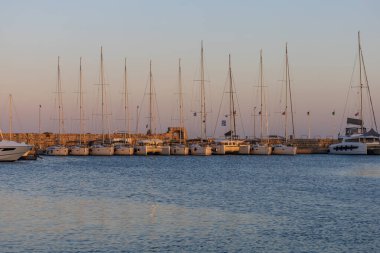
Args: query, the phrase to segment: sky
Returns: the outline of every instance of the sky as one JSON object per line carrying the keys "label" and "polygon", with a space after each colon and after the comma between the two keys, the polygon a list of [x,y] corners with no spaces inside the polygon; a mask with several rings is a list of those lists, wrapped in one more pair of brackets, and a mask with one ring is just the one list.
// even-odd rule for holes
{"label": "sky", "polygon": [[103,46],[107,91],[107,103],[110,132],[123,130],[122,102],[124,58],[127,58],[130,119],[130,130],[136,132],[137,106],[141,108],[138,132],[144,132],[147,120],[146,103],[143,99],[149,75],[149,61],[152,60],[152,69],[159,113],[158,131],[166,131],[167,127],[178,125],[177,99],[178,93],[178,58],[182,60],[182,79],[184,87],[185,125],[191,137],[200,136],[199,124],[193,114],[198,105],[197,95],[200,61],[200,43],[204,42],[207,81],[206,98],[208,107],[207,132],[208,136],[219,137],[229,129],[220,125],[219,106],[229,101],[221,101],[228,71],[228,54],[231,54],[233,75],[239,106],[238,121],[239,136],[253,136],[255,120],[257,136],[259,129],[258,117],[253,117],[253,108],[258,105],[257,91],[259,67],[259,51],[263,51],[265,93],[267,97],[269,134],[284,134],[280,105],[284,65],[285,43],[288,44],[296,138],[308,136],[309,125],[312,137],[334,136],[339,132],[357,53],[357,33],[360,29],[364,57],[376,115],[380,119],[380,51],[378,47],[380,43],[380,1],[302,1],[257,1],[175,0],[105,1],[95,0],[63,1],[25,0],[8,1],[0,0],[0,127],[6,133],[9,129],[9,94],[12,94],[13,132],[39,132],[39,105],[41,105],[41,132],[58,132],[57,111],[55,104],[57,77],[57,56],[61,58],[61,68],[65,131],[69,133],[79,132],[78,92],[79,68],[79,57],[83,57],[83,72],[85,108],[85,124],[87,132],[99,132],[100,118],[98,96],[100,47]]}

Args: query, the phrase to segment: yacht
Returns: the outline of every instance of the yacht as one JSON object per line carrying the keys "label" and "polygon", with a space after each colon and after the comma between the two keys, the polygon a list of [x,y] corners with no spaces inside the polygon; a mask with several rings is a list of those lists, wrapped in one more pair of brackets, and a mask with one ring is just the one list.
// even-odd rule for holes
{"label": "yacht", "polygon": [[251,148],[250,153],[256,155],[271,155],[272,153],[272,149],[273,149],[270,145],[266,144],[262,144],[258,143],[251,146]]}
{"label": "yacht", "polygon": [[277,155],[296,155],[297,153],[297,147],[290,144],[277,144],[273,146],[272,154]]}
{"label": "yacht", "polygon": [[[197,143],[191,145],[190,148],[190,153],[191,155],[202,156],[208,156],[212,154],[212,149],[208,142],[207,137],[207,131],[206,124],[207,118],[205,92],[205,80],[204,61],[204,57],[203,40],[201,43],[201,51],[200,74],[200,81],[199,79],[200,85],[200,141]],[[193,113],[196,117],[197,113],[197,112]]]}
{"label": "yacht", "polygon": [[[338,136],[340,143],[329,145],[329,154],[361,155],[373,154],[380,155],[380,136],[377,129],[377,125],[369,87],[368,81],[360,40],[360,32],[358,32],[358,55],[359,81],[359,85],[354,87],[359,89],[358,93],[360,102],[360,106],[354,115],[347,118],[346,124],[347,124],[346,130],[344,136]],[[364,123],[363,114],[365,116],[363,102],[364,104],[364,94],[368,94],[367,101],[370,105],[369,115],[371,115],[373,128],[367,131]],[[366,92],[362,91],[366,89]]]}
{"label": "yacht", "polygon": [[179,59],[178,72],[178,86],[179,88],[178,93],[179,97],[178,101],[179,119],[179,125],[180,129],[179,134],[179,143],[175,143],[171,145],[170,150],[170,154],[173,155],[188,155],[189,153],[189,148],[186,144],[185,142],[184,129],[184,118],[183,113],[184,109],[183,106],[183,99],[182,82],[181,59]]}
{"label": "yacht", "polygon": [[78,156],[85,156],[89,155],[89,147],[83,143],[83,139],[84,135],[83,134],[84,130],[83,117],[84,119],[83,104],[83,98],[82,71],[82,57],[80,57],[79,72],[79,115],[80,131],[79,135],[78,142],[76,145],[69,147],[69,155]]}
{"label": "yacht", "polygon": [[292,131],[292,136],[290,137],[294,138],[295,134],[294,122],[293,111],[293,107],[291,91],[291,84],[289,64],[288,55],[288,48],[286,43],[285,58],[285,94],[285,105],[284,112],[283,110],[282,114],[284,117],[285,138],[285,142],[283,143],[274,145],[272,150],[272,154],[275,155],[296,155],[297,149],[297,147],[288,142],[288,131],[287,133],[288,116],[289,110],[288,105],[288,101],[289,99]]}
{"label": "yacht", "polygon": [[60,62],[60,58],[58,55],[58,60],[57,75],[58,79],[57,84],[57,90],[58,110],[58,122],[59,126],[58,128],[59,130],[57,138],[57,142],[56,145],[47,147],[46,151],[46,155],[57,156],[67,156],[69,153],[69,149],[63,145],[61,143],[61,135],[63,132],[64,119],[63,114],[63,103],[61,87],[61,79]]}
{"label": "yacht", "polygon": [[[103,55],[103,51],[101,46],[100,65],[100,75],[101,97],[101,106],[102,114],[101,112],[102,120],[101,119],[102,134],[101,132],[102,138],[101,143],[95,143],[94,145],[90,146],[90,155],[95,156],[112,156],[114,153],[114,145],[110,143],[106,143],[105,139],[105,135],[104,131],[105,127],[105,109],[106,111],[105,104],[106,101],[105,96],[105,86],[106,86],[104,74]],[[110,140],[110,134],[108,134],[108,140]]]}
{"label": "yacht", "polygon": [[17,160],[22,156],[27,153],[32,149],[32,146],[24,143],[20,143],[13,141],[4,140],[0,141],[0,161],[8,162]]}
{"label": "yacht", "polygon": [[[134,151],[134,150],[133,146],[129,143],[131,143],[130,132],[129,111],[128,100],[129,102],[128,96],[127,75],[127,66],[126,57],[124,60],[124,89],[123,96],[124,106],[123,104],[124,110],[124,125],[123,142],[116,143],[114,147],[114,154],[117,155],[133,155]],[[128,139],[127,136],[127,132],[128,134]]]}
{"label": "yacht", "polygon": [[357,128],[353,134],[352,132],[353,128],[347,128],[346,135],[337,137],[342,142],[335,144],[329,145],[329,153],[332,154],[357,155],[365,155],[369,154],[378,155],[380,154],[380,140],[379,135],[376,131],[372,129],[367,132],[365,128],[361,132],[361,128]]}

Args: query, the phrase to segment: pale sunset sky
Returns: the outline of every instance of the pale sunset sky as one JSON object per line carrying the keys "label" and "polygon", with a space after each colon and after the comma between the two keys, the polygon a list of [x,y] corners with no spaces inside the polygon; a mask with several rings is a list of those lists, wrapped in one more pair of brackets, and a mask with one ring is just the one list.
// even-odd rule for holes
{"label": "pale sunset sky", "polygon": [[[64,1],[46,0],[20,0],[10,1],[0,0],[0,126],[4,133],[8,131],[9,94],[13,95],[13,132],[38,132],[38,106],[42,105],[42,131],[58,132],[54,102],[57,80],[57,57],[61,56],[63,102],[65,118],[65,133],[79,132],[78,95],[79,57],[83,57],[83,70],[85,93],[86,133],[99,131],[100,118],[96,116],[99,76],[100,46],[103,46],[107,87],[108,107],[111,132],[123,130],[122,101],[124,58],[127,58],[131,131],[136,131],[136,106],[145,107],[142,103],[145,88],[148,81],[149,61],[151,59],[161,128],[165,132],[167,127],[178,125],[177,100],[178,58],[181,58],[185,105],[185,124],[192,138],[199,135],[199,125],[192,112],[198,102],[195,97],[200,61],[200,43],[204,41],[207,84],[206,97],[208,108],[207,135],[213,136],[215,125],[219,126],[214,137],[219,137],[227,128],[216,122],[228,71],[228,53],[232,58],[232,69],[240,110],[238,122],[239,134],[243,137],[253,135],[253,108],[259,103],[257,93],[260,48],[263,50],[264,78],[267,96],[269,133],[283,135],[280,102],[281,84],[284,68],[285,43],[288,43],[295,117],[296,137],[307,136],[310,122],[312,136],[332,136],[338,133],[352,76],[354,86],[357,80],[353,72],[358,49],[357,33],[360,29],[363,52],[376,115],[380,121],[380,1],[372,0],[352,1],[307,1],[301,0],[279,1],[161,0],[113,0],[109,1],[91,0]],[[147,113],[142,108],[138,132],[146,132]],[[256,121],[256,132],[260,127]],[[332,116],[333,109],[337,114]]]}

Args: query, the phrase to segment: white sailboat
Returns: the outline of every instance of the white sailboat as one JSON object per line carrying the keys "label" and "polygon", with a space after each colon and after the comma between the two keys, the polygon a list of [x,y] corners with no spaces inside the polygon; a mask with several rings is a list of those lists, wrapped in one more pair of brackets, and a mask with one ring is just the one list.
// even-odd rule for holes
{"label": "white sailboat", "polygon": [[[136,155],[162,154],[169,155],[170,153],[170,146],[167,146],[164,151],[164,154],[162,147],[164,146],[162,141],[157,139],[152,138],[152,139],[141,140],[137,141],[134,147],[134,151]],[[149,121],[147,127],[149,127],[147,133],[149,135],[154,135],[156,132],[156,121],[154,105],[155,94],[155,90],[153,84],[152,65],[150,60],[149,71],[149,94],[148,92],[149,98]]]}
{"label": "white sailboat", "polygon": [[[124,90],[123,94],[124,98],[124,126],[123,141],[124,142],[115,144],[114,148],[115,150],[114,154],[117,155],[133,155],[134,151],[134,150],[133,146],[129,143],[130,137],[130,127],[129,114],[128,97],[127,76],[127,72],[126,57],[124,60]],[[128,139],[127,136],[127,132],[128,134]]]}
{"label": "white sailboat", "polygon": [[[262,50],[260,50],[260,103],[260,110],[259,114],[260,118],[260,142],[252,145],[251,148],[250,153],[256,155],[271,155],[272,153],[272,147],[269,145],[268,140],[269,142],[268,133],[268,120],[267,107],[264,108],[263,83],[263,65]],[[266,131],[267,141],[265,142],[263,138],[263,130],[264,126],[263,115],[265,115]]]}
{"label": "white sailboat", "polygon": [[69,154],[75,156],[85,156],[89,155],[89,147],[84,143],[83,138],[84,127],[83,124],[84,113],[83,110],[83,95],[82,74],[82,57],[80,57],[80,65],[79,92],[79,114],[80,130],[78,143],[76,145],[69,147]]}
{"label": "white sailboat", "polygon": [[288,110],[289,112],[288,103],[288,96],[289,94],[290,113],[291,117],[292,133],[292,138],[294,138],[295,134],[294,126],[293,109],[290,80],[290,71],[289,67],[288,54],[287,44],[286,42],[285,63],[285,108],[282,114],[284,116],[285,126],[284,125],[285,131],[284,135],[285,139],[285,143],[279,144],[274,145],[273,148],[272,154],[277,155],[296,155],[297,149],[297,147],[293,146],[292,145],[288,143],[288,134],[287,130],[288,118]]}
{"label": "white sailboat", "polygon": [[[358,32],[358,37],[359,81],[359,95],[360,107],[354,118],[347,117],[347,124],[345,136],[337,136],[341,141],[340,143],[329,145],[329,153],[334,154],[355,155],[380,154],[380,136],[377,129],[377,125],[371,96],[369,86],[361,45],[360,38],[360,32]],[[363,89],[367,89],[368,101],[370,104],[370,114],[373,121],[373,125],[375,129],[370,129],[368,132],[364,124],[364,105],[363,107],[364,99]]]}
{"label": "white sailboat", "polygon": [[59,129],[58,133],[57,144],[53,146],[49,146],[46,150],[46,154],[48,155],[57,156],[67,156],[69,152],[68,148],[61,144],[61,135],[63,132],[64,123],[63,108],[63,103],[61,87],[61,79],[60,62],[60,58],[58,55],[57,79],[57,94],[58,114],[58,125],[59,125],[58,129]]}
{"label": "white sailboat", "polygon": [[[101,129],[102,127],[101,132],[102,138],[101,143],[97,143],[91,146],[90,149],[90,155],[97,156],[110,156],[114,154],[114,146],[110,143],[106,143],[105,138],[105,106],[105,84],[103,60],[103,53],[102,48],[101,46],[100,67],[100,75],[101,97]],[[110,138],[108,135],[108,140],[110,140]]]}
{"label": "white sailboat", "polygon": [[178,76],[179,94],[179,123],[180,127],[179,138],[179,143],[173,144],[171,147],[170,151],[171,155],[188,155],[189,153],[189,148],[184,141],[183,131],[184,129],[184,121],[183,110],[184,112],[183,103],[183,99],[182,82],[181,61],[181,59],[179,59],[179,67],[178,72],[179,72]]}
{"label": "white sailboat", "polygon": [[[235,98],[236,100],[235,93],[236,93],[234,89],[232,77],[231,56],[229,55],[228,75],[229,83],[229,89],[227,93],[229,94],[229,113],[225,116],[229,118],[229,126],[230,130],[225,134],[225,139],[216,140],[212,146],[213,154],[220,155],[231,154],[235,154],[239,153],[239,148],[243,141],[238,139],[236,124],[236,113]],[[226,121],[222,121],[224,126]]]}
{"label": "white sailboat", "polygon": [[205,87],[204,66],[204,57],[203,42],[202,40],[201,47],[201,65],[200,92],[201,109],[200,114],[200,132],[201,134],[199,143],[192,144],[190,147],[190,151],[191,155],[203,156],[207,156],[212,154],[212,149],[210,145],[208,143],[206,132],[206,119],[207,119],[205,95]]}

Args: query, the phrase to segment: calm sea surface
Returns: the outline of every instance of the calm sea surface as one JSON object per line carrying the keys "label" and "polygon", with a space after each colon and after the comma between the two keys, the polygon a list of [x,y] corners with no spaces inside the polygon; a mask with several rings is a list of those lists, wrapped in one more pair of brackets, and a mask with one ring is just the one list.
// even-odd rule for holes
{"label": "calm sea surface", "polygon": [[300,155],[295,157],[277,156],[264,157],[254,156],[169,157],[45,157],[36,161],[21,161],[13,163],[0,163],[0,252],[166,252],[380,252],[380,156],[358,156]]}

